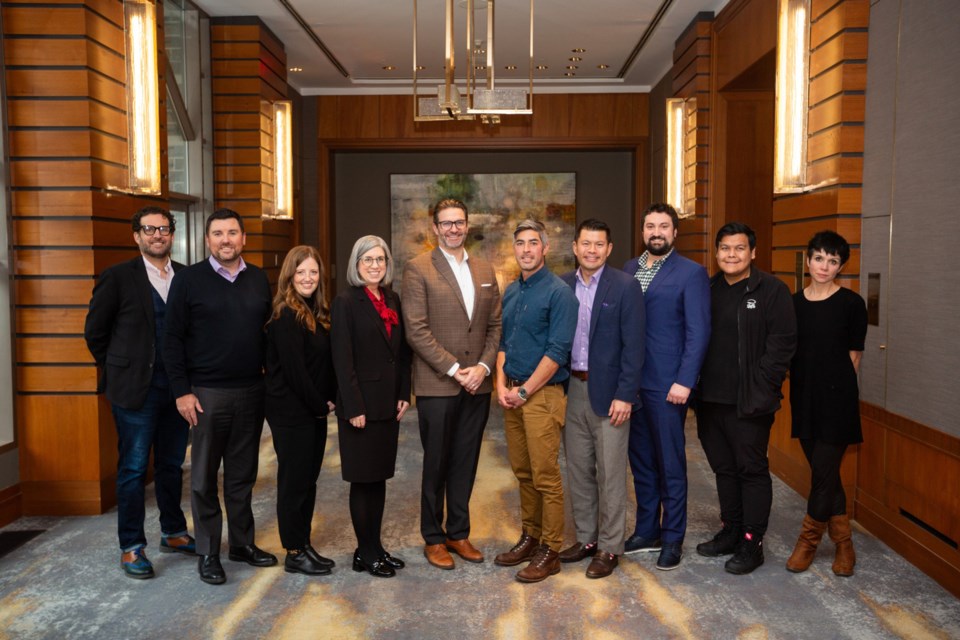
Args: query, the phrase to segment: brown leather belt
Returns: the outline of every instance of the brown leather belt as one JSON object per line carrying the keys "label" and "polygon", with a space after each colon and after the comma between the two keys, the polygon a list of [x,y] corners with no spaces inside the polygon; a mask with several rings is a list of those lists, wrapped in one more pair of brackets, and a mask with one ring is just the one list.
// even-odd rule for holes
{"label": "brown leather belt", "polygon": [[582,371],[572,370],[571,373],[572,376],[584,382],[588,381],[588,371]]}

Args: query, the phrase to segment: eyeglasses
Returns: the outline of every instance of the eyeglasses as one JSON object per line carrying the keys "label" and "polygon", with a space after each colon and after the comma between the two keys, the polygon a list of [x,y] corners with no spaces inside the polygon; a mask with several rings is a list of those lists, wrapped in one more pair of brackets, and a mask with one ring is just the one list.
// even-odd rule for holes
{"label": "eyeglasses", "polygon": [[158,230],[161,236],[169,236],[174,230],[173,226],[169,226],[165,225],[161,226],[146,225],[142,225],[139,231],[148,236],[154,236]]}
{"label": "eyeglasses", "polygon": [[436,224],[443,231],[448,231],[455,226],[459,230],[464,229],[467,225],[467,219],[460,219],[452,221],[441,221]]}
{"label": "eyeglasses", "polygon": [[364,266],[369,267],[373,266],[374,264],[378,265],[382,265],[386,264],[387,259],[383,256],[373,257],[367,256],[360,259],[360,261]]}

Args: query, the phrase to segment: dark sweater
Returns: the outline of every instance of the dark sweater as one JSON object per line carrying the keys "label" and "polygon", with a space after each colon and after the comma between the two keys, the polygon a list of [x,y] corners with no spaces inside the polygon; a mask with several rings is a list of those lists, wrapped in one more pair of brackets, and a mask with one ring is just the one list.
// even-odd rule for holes
{"label": "dark sweater", "polygon": [[260,268],[248,264],[233,284],[214,271],[207,259],[179,271],[173,282],[167,301],[166,328],[163,356],[173,395],[177,398],[192,392],[192,386],[219,388],[239,388],[251,386],[262,379],[265,341],[263,328],[271,312],[271,290],[266,276]]}
{"label": "dark sweater", "polygon": [[296,313],[289,308],[284,308],[279,318],[267,324],[266,377],[266,417],[271,426],[293,426],[312,425],[315,418],[329,414],[327,402],[335,402],[337,389],[331,349],[329,332],[319,325],[313,333],[296,321]]}

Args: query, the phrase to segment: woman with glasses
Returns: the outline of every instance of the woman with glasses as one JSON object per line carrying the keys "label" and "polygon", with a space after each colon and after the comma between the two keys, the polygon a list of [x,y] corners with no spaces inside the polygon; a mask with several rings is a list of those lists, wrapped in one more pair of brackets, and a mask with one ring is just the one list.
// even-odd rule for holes
{"label": "woman with glasses", "polygon": [[332,321],[333,360],[339,387],[336,408],[343,478],[350,483],[350,512],[358,544],[353,560],[353,571],[366,571],[377,577],[392,577],[405,563],[387,552],[381,543],[381,526],[384,508],[386,480],[394,476],[398,444],[399,422],[409,406],[411,352],[405,340],[399,297],[389,287],[395,273],[389,248],[381,238],[369,234],[357,240],[351,252],[346,278],[351,286],[336,297],[333,304]]}
{"label": "woman with glasses", "polygon": [[318,554],[311,544],[310,535],[316,497],[316,486],[324,454],[327,435],[327,415],[332,409],[337,387],[330,344],[330,314],[325,291],[322,261],[316,249],[302,245],[289,250],[282,266],[267,331],[265,412],[271,430],[278,463],[277,512],[281,542],[287,551],[284,567],[286,572],[313,575],[330,575],[334,562]]}
{"label": "woman with glasses", "polygon": [[810,284],[793,297],[797,319],[798,341],[790,372],[790,394],[792,418],[792,437],[798,438],[811,468],[811,488],[800,535],[795,548],[786,565],[789,571],[799,573],[808,569],[814,558],[817,547],[825,531],[837,546],[832,571],[839,576],[853,576],[855,559],[845,495],[840,475],[841,462],[847,446],[862,442],[857,375],[867,333],[867,314],[864,302],[860,295],[839,285],[835,280],[850,256],[850,246],[843,237],[832,231],[821,231],[808,242],[806,263],[810,277]]}

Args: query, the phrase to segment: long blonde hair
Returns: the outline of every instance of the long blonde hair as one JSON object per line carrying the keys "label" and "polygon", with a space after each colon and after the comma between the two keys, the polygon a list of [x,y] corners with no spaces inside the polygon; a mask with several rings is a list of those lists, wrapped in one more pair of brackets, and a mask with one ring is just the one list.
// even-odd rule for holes
{"label": "long blonde hair", "polygon": [[[315,334],[317,324],[330,331],[330,313],[326,292],[324,266],[318,251],[313,247],[306,245],[298,245],[289,250],[282,265],[276,294],[272,302],[273,310],[270,321],[278,320],[284,308],[289,308],[295,312],[297,322]],[[308,258],[312,258],[317,262],[319,269],[319,280],[317,288],[309,299],[304,299],[296,290],[293,284],[293,279],[298,266]]]}

